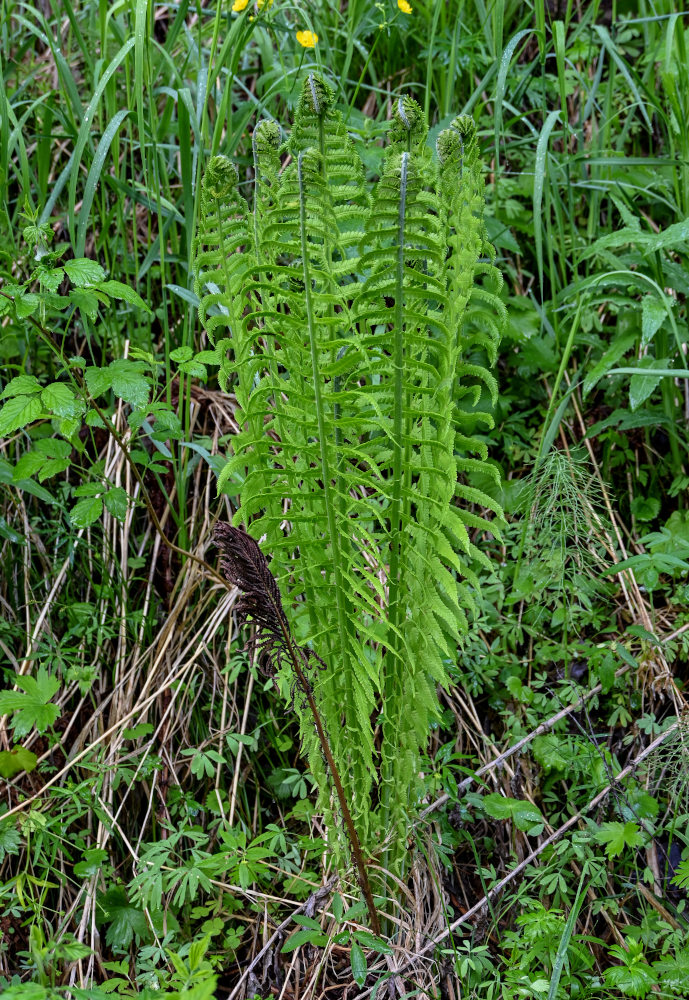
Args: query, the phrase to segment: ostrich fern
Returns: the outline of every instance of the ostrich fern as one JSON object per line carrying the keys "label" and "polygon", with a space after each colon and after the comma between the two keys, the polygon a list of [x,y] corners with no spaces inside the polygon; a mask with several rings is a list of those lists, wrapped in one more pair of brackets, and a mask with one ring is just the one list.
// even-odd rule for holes
{"label": "ostrich fern", "polygon": [[[361,841],[370,854],[382,842],[388,867],[402,869],[409,821],[418,788],[419,755],[438,712],[437,686],[449,684],[445,663],[454,657],[472,609],[473,563],[488,563],[469,533],[489,527],[476,508],[497,509],[493,500],[471,484],[472,474],[493,472],[475,428],[492,424],[490,416],[475,407],[484,388],[494,397],[497,385],[488,371],[466,357],[478,345],[494,358],[504,308],[497,296],[500,284],[482,221],[481,172],[473,120],[459,117],[438,139],[436,160],[426,142],[427,127],[418,105],[407,97],[397,102],[382,174],[369,201],[363,167],[327,87],[318,77],[307,77],[286,149],[290,158],[280,174],[278,127],[262,122],[254,133],[253,215],[237,193],[237,171],[224,157],[213,157],[204,178],[194,261],[201,320],[223,359],[221,384],[234,387],[241,428],[218,482],[219,492],[240,479],[238,519],[270,555],[294,634],[328,666],[313,673],[314,695]],[[300,708],[301,734],[326,812],[331,809],[330,782],[309,712]]]}

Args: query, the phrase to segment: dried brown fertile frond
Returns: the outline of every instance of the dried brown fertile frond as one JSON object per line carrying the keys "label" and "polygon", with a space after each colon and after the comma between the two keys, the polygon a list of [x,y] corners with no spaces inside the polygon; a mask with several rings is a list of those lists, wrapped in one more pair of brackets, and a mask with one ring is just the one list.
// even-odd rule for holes
{"label": "dried brown fertile frond", "polygon": [[213,537],[221,552],[221,569],[227,580],[239,590],[241,595],[235,607],[239,626],[243,625],[249,617],[256,624],[259,648],[273,672],[281,666],[283,657],[290,656],[290,632],[276,581],[257,542],[243,530],[234,527],[228,523],[217,523]]}
{"label": "dried brown fertile frond", "polygon": [[[283,608],[277,584],[256,541],[245,532],[226,523],[218,523],[213,537],[221,552],[221,568],[229,582],[239,589],[241,597],[235,606],[239,623],[243,624],[250,617],[257,628],[259,649],[264,652],[273,669],[277,669],[285,657],[308,704],[321,749],[334,783],[357,872],[357,878],[366,902],[373,932],[380,935],[380,925],[367,873],[362,849],[327,735],[305,669],[314,654],[298,646],[293,640]],[[323,661],[316,657],[323,667]]]}

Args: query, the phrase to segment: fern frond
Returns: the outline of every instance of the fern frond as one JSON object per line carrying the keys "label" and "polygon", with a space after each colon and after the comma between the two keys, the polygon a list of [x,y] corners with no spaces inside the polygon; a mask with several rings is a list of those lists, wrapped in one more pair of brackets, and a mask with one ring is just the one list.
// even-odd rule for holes
{"label": "fern frond", "polygon": [[[218,487],[240,480],[238,521],[269,551],[296,641],[328,664],[313,680],[313,692],[359,833],[369,848],[386,838],[388,866],[402,870],[409,817],[419,780],[419,752],[438,713],[437,685],[448,684],[447,666],[475,608],[476,564],[488,562],[471,537],[490,525],[483,515],[497,505],[472,481],[490,469],[481,432],[492,418],[479,403],[483,392],[495,398],[497,384],[480,359],[482,351],[492,360],[501,322],[500,287],[482,222],[481,170],[473,121],[459,118],[438,140],[439,166],[426,143],[427,127],[421,108],[408,97],[396,101],[382,175],[370,200],[365,190],[363,167],[326,83],[311,75],[305,83],[287,148],[291,159],[280,172],[278,126],[261,122],[254,134],[254,205],[251,219],[224,160],[211,161],[203,186],[196,263],[200,313],[210,336],[230,344],[241,426]],[[299,718],[304,749],[320,784],[320,807],[330,811],[330,791],[312,721],[305,710]],[[379,747],[373,737],[378,721],[383,735]]]}

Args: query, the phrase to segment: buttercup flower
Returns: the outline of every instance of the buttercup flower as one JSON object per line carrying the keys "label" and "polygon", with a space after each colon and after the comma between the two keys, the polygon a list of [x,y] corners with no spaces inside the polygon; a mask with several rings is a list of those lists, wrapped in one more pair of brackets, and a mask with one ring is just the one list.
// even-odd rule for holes
{"label": "buttercup flower", "polygon": [[244,10],[248,6],[249,0],[235,0],[231,9],[235,12],[240,12]]}
{"label": "buttercup flower", "polygon": [[401,11],[405,14],[412,14],[412,8],[408,0],[397,0],[397,5],[400,11]]}
{"label": "buttercup flower", "polygon": [[303,30],[301,31],[297,31],[296,38],[300,45],[305,48],[314,48],[318,41],[318,35],[308,30]]}

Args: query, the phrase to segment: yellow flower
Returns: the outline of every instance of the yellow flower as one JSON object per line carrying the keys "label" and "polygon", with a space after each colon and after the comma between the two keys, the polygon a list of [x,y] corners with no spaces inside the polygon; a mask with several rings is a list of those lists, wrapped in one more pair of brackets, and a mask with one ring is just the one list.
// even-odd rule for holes
{"label": "yellow flower", "polygon": [[257,7],[260,11],[263,7],[270,8],[273,4],[274,0],[257,0]]}
{"label": "yellow flower", "polygon": [[308,30],[303,30],[301,31],[297,31],[296,38],[300,45],[305,48],[314,48],[318,41],[318,35]]}
{"label": "yellow flower", "polygon": [[401,11],[405,14],[412,14],[412,8],[408,0],[397,0],[397,5],[400,11]]}
{"label": "yellow flower", "polygon": [[234,0],[233,7],[232,5],[232,10],[237,13],[242,11],[248,6],[249,0]]}

